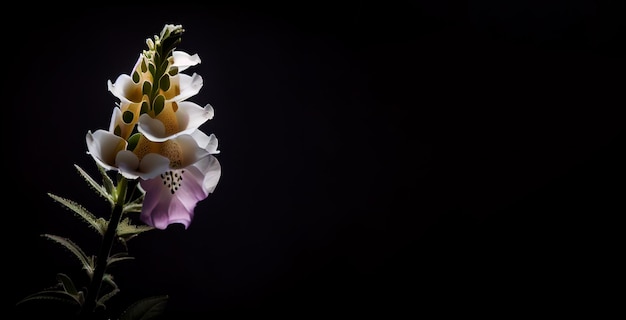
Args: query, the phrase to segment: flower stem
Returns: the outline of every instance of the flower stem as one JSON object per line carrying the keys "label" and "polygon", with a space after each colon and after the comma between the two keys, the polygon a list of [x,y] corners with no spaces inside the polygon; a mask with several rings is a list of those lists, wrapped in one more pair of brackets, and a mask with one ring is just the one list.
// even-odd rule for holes
{"label": "flower stem", "polygon": [[96,263],[93,275],[87,291],[87,295],[84,303],[80,311],[79,317],[82,319],[89,319],[95,310],[101,287],[107,266],[110,253],[116,238],[117,228],[122,216],[127,186],[127,180],[122,177],[119,181],[117,187],[116,202],[112,209],[112,213],[105,233],[101,245],[100,250],[96,258]]}

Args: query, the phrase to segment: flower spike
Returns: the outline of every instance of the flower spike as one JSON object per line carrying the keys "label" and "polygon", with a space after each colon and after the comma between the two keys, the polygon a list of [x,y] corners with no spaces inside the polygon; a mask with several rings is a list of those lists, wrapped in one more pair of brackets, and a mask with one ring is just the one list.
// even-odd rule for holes
{"label": "flower spike", "polygon": [[181,25],[166,24],[159,35],[146,39],[147,49],[143,50],[129,75],[121,74],[114,82],[108,81],[108,89],[120,102],[113,110],[108,130],[100,129],[88,132],[86,138],[89,152],[100,167],[118,172],[127,179],[137,179],[145,194],[142,205],[132,205],[133,210],[141,209],[140,219],[149,226],[162,229],[173,223],[183,224],[186,228],[190,225],[196,204],[214,191],[221,175],[221,167],[214,155],[219,153],[215,134],[208,135],[199,130],[200,126],[213,118],[215,113],[210,103],[202,107],[194,102],[187,100],[197,94],[203,85],[203,78],[195,73],[189,75],[182,72],[202,62],[198,55],[177,50],[184,30]]}

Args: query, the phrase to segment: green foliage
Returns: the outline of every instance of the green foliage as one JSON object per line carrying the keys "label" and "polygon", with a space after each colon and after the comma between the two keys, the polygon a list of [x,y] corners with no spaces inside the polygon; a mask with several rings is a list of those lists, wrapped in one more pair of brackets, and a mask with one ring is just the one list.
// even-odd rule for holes
{"label": "green foliage", "polygon": [[[96,194],[106,200],[112,208],[109,217],[99,217],[75,201],[51,193],[47,194],[55,201],[82,219],[92,229],[98,232],[102,238],[98,255],[87,255],[80,246],[68,238],[50,234],[42,234],[41,236],[60,245],[71,253],[78,260],[88,276],[90,282],[79,290],[74,281],[65,273],[58,273],[56,277],[57,282],[55,286],[29,295],[16,304],[20,305],[29,302],[43,301],[59,303],[70,306],[74,315],[87,315],[99,308],[106,310],[106,303],[120,291],[108,269],[119,262],[135,259],[128,254],[127,242],[142,233],[156,229],[147,225],[135,225],[126,214],[141,212],[145,193],[136,180],[128,180],[118,172],[117,179],[113,180],[105,168],[96,164],[101,177],[101,183],[97,181],[78,165],[74,165],[78,172]],[[154,36],[154,41],[147,39],[149,51],[144,51],[144,56],[153,61],[142,61],[140,67],[143,72],[150,71],[154,82],[145,82],[142,87],[143,93],[149,96],[149,103],[144,101],[141,107],[141,113],[145,113],[151,108],[157,116],[165,107],[164,95],[159,94],[159,89],[168,90],[172,85],[172,77],[178,74],[178,68],[171,66],[173,52],[180,41],[184,31],[180,25],[166,24],[159,35]],[[140,300],[128,307],[118,320],[145,320],[154,319],[163,314],[169,296],[156,296]],[[141,135],[136,134],[129,138],[129,150],[134,150]],[[130,123],[136,120],[131,112],[126,111],[122,116],[125,123]],[[140,79],[139,74],[133,73],[133,82],[138,83]],[[116,241],[122,244],[123,249],[113,245]]]}
{"label": "green foliage", "polygon": [[[96,231],[104,238],[107,231],[115,233],[113,239],[117,239],[124,247],[122,251],[110,253],[104,257],[90,256],[76,243],[68,238],[50,234],[42,234],[41,236],[60,245],[72,254],[80,263],[91,281],[99,281],[94,276],[97,258],[106,259],[105,270],[121,262],[134,259],[128,253],[126,244],[129,240],[146,231],[155,230],[151,226],[134,224],[128,216],[118,219],[111,225],[112,216],[107,219],[97,216],[75,201],[51,193],[47,193],[53,200],[72,212],[83,220],[92,229]],[[109,202],[112,211],[121,209],[122,215],[141,212],[145,192],[140,187],[136,181],[128,181],[118,173],[115,183],[103,167],[97,166],[102,179],[100,183],[95,180],[83,169],[76,165],[75,167],[91,189]],[[71,310],[80,311],[88,298],[87,291],[78,290],[73,280],[67,274],[59,273],[57,277],[57,284],[53,287],[32,294],[19,301],[16,305],[21,305],[28,302],[50,302],[58,304],[68,305]],[[125,313],[125,319],[152,319],[163,311],[165,305],[163,297],[144,299],[132,305]],[[106,303],[120,291],[111,274],[106,271],[102,277],[100,290],[95,298],[95,307],[106,310]],[[115,230],[107,230],[110,224]]]}
{"label": "green foliage", "polygon": [[145,320],[156,319],[163,314],[169,297],[166,295],[158,296],[146,298],[138,301],[127,308],[121,315],[120,320]]}
{"label": "green foliage", "polygon": [[120,252],[113,255],[111,255],[107,261],[107,267],[109,267],[114,264],[121,261],[132,260],[135,258],[131,256],[129,256],[127,252]]}
{"label": "green foliage", "polygon": [[37,292],[26,297],[17,303],[19,305],[29,302],[46,301],[58,302],[72,306],[79,307],[84,303],[84,294],[82,291],[78,291],[70,278],[66,275],[62,273],[57,273],[57,285],[51,288]]}
{"label": "green foliage", "polygon": [[76,213],[86,222],[94,229],[99,232],[102,237],[105,232],[107,226],[107,222],[102,218],[98,218],[83,207],[72,200],[66,199],[50,193],[47,194],[55,200]]}
{"label": "green foliage", "polygon": [[127,241],[131,238],[139,234],[147,231],[154,230],[154,228],[150,226],[146,225],[136,225],[132,224],[129,218],[125,218],[118,224],[117,231],[117,235]]}
{"label": "green foliage", "polygon": [[98,168],[101,173],[103,177],[103,185],[98,184],[94,179],[89,176],[84,170],[77,165],[74,165],[81,175],[87,182],[92,189],[94,190],[101,196],[108,200],[111,205],[114,204],[112,196],[113,189],[113,182],[102,167],[98,165]]}
{"label": "green foliage", "polygon": [[[62,286],[65,292],[69,293],[73,296],[78,296],[80,295],[73,282],[70,277],[62,273],[58,273],[57,275],[57,279]],[[79,298],[79,301],[82,305],[82,302]]]}
{"label": "green foliage", "polygon": [[49,239],[54,241],[59,244],[60,244],[71,252],[81,263],[83,268],[88,274],[91,277],[93,273],[94,269],[93,259],[89,258],[79,246],[72,241],[67,238],[64,238],[59,236],[48,234],[43,234],[42,236]]}
{"label": "green foliage", "polygon": [[18,302],[18,305],[23,304],[27,302],[42,301],[51,301],[64,303],[79,307],[80,305],[76,298],[70,294],[64,291],[58,290],[45,290],[30,295],[23,299]]}
{"label": "green foliage", "polygon": [[101,295],[96,304],[100,307],[104,309],[106,309],[106,302],[112,297],[120,291],[119,287],[117,285],[113,280],[113,276],[109,274],[105,274],[103,278],[103,284],[105,284],[112,289],[110,291],[106,293]]}

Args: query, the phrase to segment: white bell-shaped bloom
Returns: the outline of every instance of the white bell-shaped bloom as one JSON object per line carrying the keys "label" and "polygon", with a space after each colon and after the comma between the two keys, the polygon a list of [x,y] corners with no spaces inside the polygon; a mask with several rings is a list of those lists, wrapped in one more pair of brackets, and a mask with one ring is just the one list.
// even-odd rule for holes
{"label": "white bell-shaped bloom", "polygon": [[[201,158],[189,165],[179,168],[169,170],[152,179],[140,179],[140,186],[145,192],[140,219],[145,223],[159,229],[165,229],[169,224],[180,223],[186,228],[190,225],[194,215],[194,210],[198,202],[206,198],[216,187],[221,175],[221,167],[219,162],[214,156],[210,155]],[[207,136],[200,131],[195,131],[191,136],[203,150],[210,154],[220,153],[217,149],[217,140],[214,135]]]}

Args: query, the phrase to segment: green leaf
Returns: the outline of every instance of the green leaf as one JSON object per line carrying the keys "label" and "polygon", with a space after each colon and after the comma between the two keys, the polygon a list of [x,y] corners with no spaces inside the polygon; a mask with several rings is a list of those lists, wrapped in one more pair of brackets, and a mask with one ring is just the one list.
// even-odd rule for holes
{"label": "green leaf", "polygon": [[125,218],[118,224],[117,231],[117,235],[120,237],[127,238],[125,237],[136,235],[143,232],[153,230],[156,228],[146,225],[133,225],[129,218]]}
{"label": "green leaf", "polygon": [[127,308],[121,315],[120,320],[143,320],[156,319],[164,313],[168,298],[167,294],[162,296],[158,296],[146,298],[136,302]]}
{"label": "green leaf", "polygon": [[[74,165],[75,167],[81,175],[88,183],[92,188],[94,190],[101,196],[108,200],[111,204],[113,204],[112,199],[112,197],[110,193],[110,188],[108,191],[106,187],[106,183],[105,181],[105,186],[103,186],[97,183],[94,179],[89,176],[89,174],[77,165]],[[98,166],[99,170],[102,172],[108,177],[101,166]]]}
{"label": "green leaf", "polygon": [[121,252],[111,255],[107,261],[107,267],[108,267],[115,263],[122,261],[130,260],[134,260],[135,258],[131,256],[129,256],[127,252]]}
{"label": "green leaf", "polygon": [[111,254],[109,258],[117,258],[130,257],[128,252],[122,251],[124,252],[120,252],[113,254]]}
{"label": "green leaf", "polygon": [[106,229],[106,225],[103,226],[101,221],[99,222],[96,216],[91,213],[86,209],[80,205],[75,202],[71,200],[60,197],[51,193],[47,194],[56,201],[62,204],[66,207],[78,214],[84,220],[93,228],[101,234],[99,235],[104,235]]}
{"label": "green leaf", "polygon": [[103,278],[103,282],[111,286],[112,290],[105,294],[100,297],[96,303],[96,305],[106,309],[106,307],[105,303],[112,297],[119,292],[120,292],[120,290],[117,285],[113,280],[113,277],[109,274],[105,274]]}
{"label": "green leaf", "polygon": [[130,196],[127,201],[124,205],[123,210],[124,213],[133,212],[141,212],[144,198],[145,198],[145,191],[141,187],[137,181],[129,181]]}
{"label": "green leaf", "polygon": [[100,165],[97,165],[98,169],[101,174],[103,184],[108,196],[107,197],[111,204],[114,205],[113,193],[115,189],[114,186],[113,180],[111,178],[107,173],[106,169]]}
{"label": "green leaf", "polygon": [[129,256],[125,256],[127,257],[123,257],[109,258],[107,261],[107,267],[110,266],[115,263],[122,261],[130,260],[134,260],[136,258]]}
{"label": "green leaf", "polygon": [[124,205],[123,210],[124,213],[129,213],[133,212],[138,213],[142,211],[142,203],[128,203]]}
{"label": "green leaf", "polygon": [[43,234],[42,236],[52,240],[62,245],[77,257],[82,264],[84,269],[86,270],[90,277],[93,273],[94,266],[92,262],[82,250],[81,248],[69,239],[49,234]]}
{"label": "green leaf", "polygon": [[79,293],[75,286],[73,282],[70,277],[62,273],[58,273],[57,275],[57,279],[62,285],[65,291],[73,296],[77,296]]}
{"label": "green leaf", "polygon": [[26,302],[38,300],[45,300],[61,302],[66,303],[71,305],[80,306],[80,302],[78,301],[76,297],[64,291],[60,290],[44,290],[46,291],[41,291],[30,295],[19,301],[17,304],[22,304]]}

